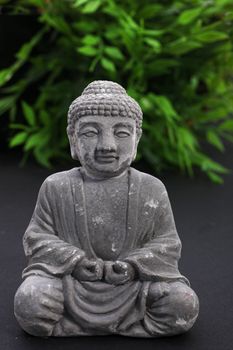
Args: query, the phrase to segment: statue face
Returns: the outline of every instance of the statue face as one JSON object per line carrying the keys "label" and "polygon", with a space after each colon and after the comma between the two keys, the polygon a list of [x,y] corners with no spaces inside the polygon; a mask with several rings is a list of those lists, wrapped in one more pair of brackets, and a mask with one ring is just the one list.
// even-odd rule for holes
{"label": "statue face", "polygon": [[129,166],[135,157],[139,138],[136,133],[136,124],[134,120],[130,118],[95,116],[86,116],[81,118],[76,122],[75,129],[75,133],[73,139],[73,147],[75,147],[75,153],[77,154],[81,164],[89,174],[98,177],[110,177],[119,175]]}

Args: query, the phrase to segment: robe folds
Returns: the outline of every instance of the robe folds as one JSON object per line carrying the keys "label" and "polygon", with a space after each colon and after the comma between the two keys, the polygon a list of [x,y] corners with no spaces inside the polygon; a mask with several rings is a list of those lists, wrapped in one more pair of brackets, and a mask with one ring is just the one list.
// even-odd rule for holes
{"label": "robe folds", "polygon": [[115,286],[102,281],[91,282],[75,280],[71,274],[76,264],[85,256],[90,259],[97,258],[89,237],[87,219],[88,211],[86,207],[83,177],[81,168],[75,168],[70,170],[51,175],[45,180],[40,189],[36,206],[30,223],[23,238],[25,253],[29,260],[28,265],[23,272],[23,278],[35,275],[62,279],[65,302],[65,311],[80,328],[95,331],[100,334],[127,334],[127,329],[144,319],[146,308],[146,301],[150,283],[162,281],[170,282],[179,280],[189,285],[188,280],[180,274],[178,267],[181,245],[176,229],[170,204],[166,190],[161,181],[147,174],[138,171],[133,168],[128,169],[128,193],[126,238],[117,260],[128,262],[134,266],[136,273],[136,279],[123,285]]}

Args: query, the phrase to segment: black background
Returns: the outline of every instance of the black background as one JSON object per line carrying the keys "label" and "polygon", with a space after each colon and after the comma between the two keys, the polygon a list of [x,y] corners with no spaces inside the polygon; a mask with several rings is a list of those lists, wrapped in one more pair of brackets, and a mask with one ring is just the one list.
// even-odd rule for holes
{"label": "black background", "polygon": [[[233,350],[233,261],[232,257],[233,241],[233,174],[225,176],[225,184],[220,186],[212,184],[204,177],[200,175],[193,179],[185,178],[175,173],[164,174],[161,178],[168,190],[179,234],[183,244],[183,252],[180,267],[181,272],[190,279],[193,288],[199,296],[200,302],[200,315],[194,327],[186,334],[172,338],[154,339],[134,339],[114,336],[110,337],[51,338],[47,339],[36,338],[28,335],[21,330],[14,317],[13,310],[13,300],[15,292],[21,282],[21,272],[26,264],[22,246],[22,236],[29,221],[33,210],[40,185],[50,172],[40,168],[32,162],[27,164],[23,169],[18,167],[19,160],[17,154],[13,153],[0,154],[0,276],[1,280],[0,289],[0,350],[73,349],[103,349],[157,349],[168,350],[172,349],[189,350]],[[13,62],[13,55],[19,47],[24,38],[29,38],[32,31],[36,29],[35,20],[29,18],[1,16],[0,21],[0,63],[2,67]],[[227,151],[224,155],[214,154],[215,158],[219,158],[224,164],[233,170],[233,145],[227,145]],[[7,119],[2,119],[0,137],[7,131]],[[144,171],[144,166],[138,164],[136,168]]]}

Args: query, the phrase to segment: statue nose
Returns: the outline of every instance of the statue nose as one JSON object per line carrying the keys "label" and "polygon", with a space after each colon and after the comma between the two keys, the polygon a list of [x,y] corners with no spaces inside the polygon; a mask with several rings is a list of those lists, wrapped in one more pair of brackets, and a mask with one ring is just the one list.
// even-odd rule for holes
{"label": "statue nose", "polygon": [[109,152],[115,152],[116,150],[116,145],[113,138],[110,136],[105,136],[107,137],[102,137],[97,146],[97,151],[100,152],[106,153]]}

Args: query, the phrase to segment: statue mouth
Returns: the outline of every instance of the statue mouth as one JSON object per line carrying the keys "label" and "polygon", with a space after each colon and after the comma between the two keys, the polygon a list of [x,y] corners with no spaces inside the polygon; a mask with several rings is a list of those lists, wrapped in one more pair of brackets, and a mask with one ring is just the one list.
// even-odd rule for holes
{"label": "statue mouth", "polygon": [[100,163],[110,163],[114,162],[117,158],[117,156],[112,154],[100,154],[102,155],[98,154],[100,155],[96,155],[95,160]]}

